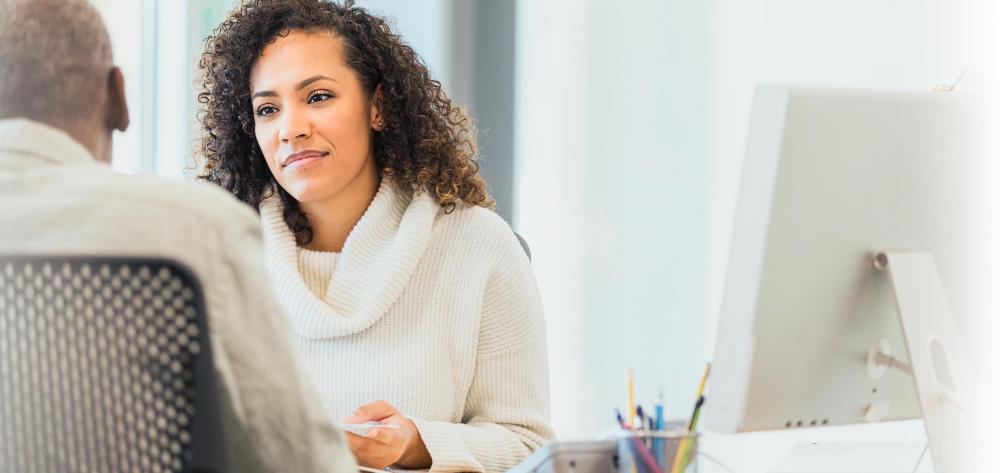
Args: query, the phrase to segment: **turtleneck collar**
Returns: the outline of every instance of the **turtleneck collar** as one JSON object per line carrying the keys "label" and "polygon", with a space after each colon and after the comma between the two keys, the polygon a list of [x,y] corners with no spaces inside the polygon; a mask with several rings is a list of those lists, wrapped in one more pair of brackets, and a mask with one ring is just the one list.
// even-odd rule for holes
{"label": "turtleneck collar", "polygon": [[277,299],[290,317],[294,332],[299,336],[318,339],[345,336],[365,330],[383,317],[402,292],[427,248],[433,223],[440,207],[432,197],[421,191],[397,192],[389,178],[384,177],[368,209],[348,236],[328,286],[325,299],[321,299],[309,290],[298,270],[296,240],[282,217],[283,204],[276,194],[261,203],[260,208],[266,254],[266,264],[273,282]]}

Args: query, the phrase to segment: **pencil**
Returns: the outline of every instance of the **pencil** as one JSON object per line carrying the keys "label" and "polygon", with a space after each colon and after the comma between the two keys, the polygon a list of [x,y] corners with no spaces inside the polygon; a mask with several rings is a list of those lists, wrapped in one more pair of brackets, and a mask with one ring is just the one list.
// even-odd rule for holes
{"label": "pencil", "polygon": [[[695,407],[693,411],[692,416],[687,426],[687,433],[692,434],[697,425],[700,410],[704,402],[704,391],[711,367],[711,363],[707,363],[698,388]],[[681,438],[675,456],[673,466],[670,471],[673,473],[682,473],[687,464],[690,457],[690,437],[685,436]]]}
{"label": "pencil", "polygon": [[634,396],[634,381],[633,372],[630,367],[627,371],[628,395],[628,405],[629,413],[628,411],[629,420],[628,425],[630,429],[635,427],[634,421],[636,413],[635,409]]}
{"label": "pencil", "polygon": [[710,362],[706,364],[700,383],[698,391],[698,396],[700,397],[703,395],[706,384],[710,372],[711,366]]}

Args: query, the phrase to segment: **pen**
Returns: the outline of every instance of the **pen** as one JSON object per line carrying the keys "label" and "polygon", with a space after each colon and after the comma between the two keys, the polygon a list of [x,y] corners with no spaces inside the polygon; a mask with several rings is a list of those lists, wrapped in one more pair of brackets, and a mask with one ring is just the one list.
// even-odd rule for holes
{"label": "pen", "polygon": [[[636,435],[627,434],[630,438],[634,450],[637,451],[652,473],[663,473],[659,466],[650,452],[643,443]],[[621,413],[616,409],[615,411],[617,419],[622,429],[626,431],[631,430],[625,423]]]}
{"label": "pen", "polygon": [[651,447],[648,435],[643,435],[647,425],[646,417],[643,410],[641,405],[636,404],[636,410],[638,421],[638,426],[636,430],[638,432],[643,436],[643,443],[647,445],[647,447]]}
{"label": "pen", "polygon": [[[615,407],[615,413],[616,419],[619,425],[622,430],[627,432],[631,431],[630,427],[626,424],[624,419],[620,411]],[[634,464],[631,465],[630,473],[636,473],[636,469]]]}
{"label": "pen", "polygon": [[[658,394],[658,401],[654,408],[655,410],[655,431],[659,432],[664,430],[665,426],[664,409],[664,398],[663,389],[661,385]],[[666,469],[665,458],[665,439],[661,437],[655,437],[652,442],[653,448],[653,453],[659,463],[661,461],[665,463],[661,466]]]}
{"label": "pen", "polygon": [[[656,444],[658,437],[656,437],[654,433],[656,432],[654,419],[652,417],[648,417],[647,420],[649,436],[647,439],[647,446],[655,449]],[[659,459],[658,455],[656,458]],[[654,449],[654,455],[655,451]]]}
{"label": "pen", "polygon": [[664,396],[662,386],[659,391],[658,398],[658,402],[655,406],[656,430],[664,430]]}
{"label": "pen", "polygon": [[688,428],[689,431],[693,431],[697,426],[697,422],[700,416],[700,411],[703,405],[705,400],[705,395],[700,395],[696,403],[695,408],[693,412],[692,417],[689,423]]}
{"label": "pen", "polygon": [[630,430],[626,424],[620,411],[616,408],[615,411],[616,419],[620,427],[624,430]]}

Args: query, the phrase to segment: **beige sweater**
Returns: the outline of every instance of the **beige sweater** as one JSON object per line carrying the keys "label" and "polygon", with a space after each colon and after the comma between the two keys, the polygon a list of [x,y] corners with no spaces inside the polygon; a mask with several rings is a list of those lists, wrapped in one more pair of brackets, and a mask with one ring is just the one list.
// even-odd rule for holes
{"label": "beige sweater", "polygon": [[94,160],[85,148],[60,130],[23,119],[0,120],[0,254],[36,254],[121,255],[164,257],[186,264],[198,277],[205,293],[231,470],[235,472],[356,472],[353,458],[342,435],[333,427],[313,390],[304,382],[294,357],[289,327],[272,295],[262,262],[263,252],[258,221],[252,210],[215,186],[167,181],[149,177],[120,175]]}
{"label": "beige sweater", "polygon": [[432,471],[505,471],[521,461],[533,450],[553,437],[548,418],[548,376],[543,317],[538,290],[527,258],[508,225],[492,211],[479,207],[459,207],[447,215],[429,195],[395,192],[386,178],[367,211],[350,235],[341,254],[324,256],[309,252],[301,259],[294,238],[282,218],[281,202],[273,198],[261,204],[267,263],[280,304],[290,316],[300,356],[332,417],[348,415],[358,406],[381,399],[387,401],[415,422],[433,460]]}

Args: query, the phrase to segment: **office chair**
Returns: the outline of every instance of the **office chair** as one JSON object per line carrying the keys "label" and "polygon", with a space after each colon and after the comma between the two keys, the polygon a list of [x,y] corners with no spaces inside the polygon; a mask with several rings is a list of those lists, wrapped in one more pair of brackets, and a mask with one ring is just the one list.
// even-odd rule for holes
{"label": "office chair", "polygon": [[526,240],[518,233],[514,232],[514,233],[518,240],[521,246],[530,262],[531,259],[531,253],[530,248]]}
{"label": "office chair", "polygon": [[225,472],[226,464],[204,300],[196,277],[184,267],[168,260],[144,258],[27,256],[0,256],[0,470],[23,473],[42,472]]}

